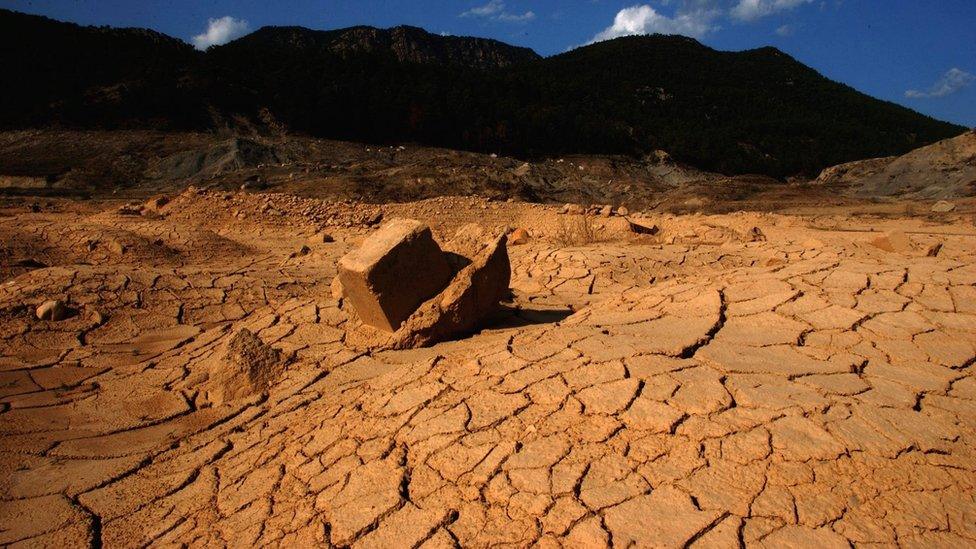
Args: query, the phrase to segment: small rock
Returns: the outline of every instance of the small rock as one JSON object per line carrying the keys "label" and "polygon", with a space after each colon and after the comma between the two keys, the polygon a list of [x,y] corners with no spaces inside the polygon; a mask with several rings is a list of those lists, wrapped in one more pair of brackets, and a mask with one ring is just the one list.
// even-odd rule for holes
{"label": "small rock", "polygon": [[521,228],[517,228],[510,234],[509,239],[509,243],[514,246],[523,244],[527,243],[530,239],[530,235],[525,229]]}
{"label": "small rock", "polygon": [[953,203],[944,200],[940,200],[931,207],[931,211],[935,213],[946,213],[954,211],[956,207]]}
{"label": "small rock", "polygon": [[330,292],[333,298],[337,301],[341,301],[345,297],[344,290],[342,283],[338,276],[333,279],[333,280],[330,286]]}
{"label": "small rock", "polygon": [[90,314],[91,320],[98,326],[104,325],[108,318],[106,314],[98,310],[92,310]]}
{"label": "small rock", "polygon": [[127,249],[125,245],[115,239],[111,239],[105,243],[110,252],[116,255],[121,255],[125,253]]}
{"label": "small rock", "polygon": [[157,213],[165,206],[171,201],[167,196],[163,195],[161,196],[154,197],[147,201],[143,206],[143,213],[148,212],[152,212]]}
{"label": "small rock", "polygon": [[644,222],[639,222],[629,221],[630,229],[633,233],[638,234],[644,234],[653,236],[658,234],[660,232],[660,228],[654,224],[647,224]]}
{"label": "small rock", "polygon": [[764,242],[767,240],[766,236],[762,231],[762,230],[757,227],[752,227],[749,232],[749,239],[753,242]]}
{"label": "small rock", "polygon": [[943,247],[943,242],[939,242],[929,247],[927,251],[927,257],[937,257],[941,251]]}
{"label": "small rock", "polygon": [[38,319],[43,320],[60,321],[70,317],[73,311],[61,300],[49,300],[40,305],[35,312]]}
{"label": "small rock", "polygon": [[321,232],[313,235],[309,237],[308,241],[313,244],[326,243],[331,243],[335,241],[333,237],[327,233]]}
{"label": "small rock", "polygon": [[629,215],[629,209],[624,206],[619,206],[621,207],[618,207],[616,212],[618,216],[625,216]]}
{"label": "small rock", "polygon": [[377,212],[371,216],[366,222],[368,226],[375,226],[380,224],[384,218],[383,213],[381,212]]}
{"label": "small rock", "polygon": [[606,205],[601,208],[599,212],[602,217],[609,217],[613,214],[613,209],[610,205]]}
{"label": "small rock", "polygon": [[142,211],[142,205],[131,205],[127,204],[122,206],[118,208],[117,213],[122,216],[137,216],[141,215]]}
{"label": "small rock", "polygon": [[311,251],[308,245],[303,245],[300,249],[290,254],[289,257],[290,258],[300,257],[308,255]]}

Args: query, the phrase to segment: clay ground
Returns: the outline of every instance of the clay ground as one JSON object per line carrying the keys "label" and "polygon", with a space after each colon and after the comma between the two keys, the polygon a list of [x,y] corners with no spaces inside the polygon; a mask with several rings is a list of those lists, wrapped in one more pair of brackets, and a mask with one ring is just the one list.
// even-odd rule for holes
{"label": "clay ground", "polygon": [[[35,213],[11,206],[0,219],[0,544],[69,547],[169,545],[419,547],[546,546],[838,547],[880,545],[955,547],[976,544],[976,230],[968,214],[926,219],[823,213],[817,215],[741,214],[634,217],[661,229],[654,235],[632,235],[619,223],[601,233],[555,207],[454,198],[376,207],[263,195],[187,191],[154,215],[119,215],[116,204],[57,201]],[[420,350],[360,353],[344,345],[345,315],[329,292],[337,260],[367,234],[380,216],[420,218],[444,239],[465,222],[527,228],[535,237],[511,248],[513,298],[506,311],[480,333]],[[201,399],[201,388],[228,341],[243,327],[290,357],[285,373],[266,394],[210,406]],[[55,298],[66,299],[78,315],[60,322],[35,320],[34,306]],[[904,230],[914,242],[911,251],[887,252],[868,242],[890,229]],[[308,238],[324,229],[336,242]],[[748,236],[758,226],[766,241]]]}

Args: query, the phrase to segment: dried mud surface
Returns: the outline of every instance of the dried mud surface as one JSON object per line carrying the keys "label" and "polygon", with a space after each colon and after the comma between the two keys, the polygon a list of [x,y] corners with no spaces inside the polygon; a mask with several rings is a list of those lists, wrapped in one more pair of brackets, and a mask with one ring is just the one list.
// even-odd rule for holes
{"label": "dried mud surface", "polygon": [[[608,218],[603,231],[571,231],[578,220],[553,207],[457,198],[391,205],[354,205],[271,195],[190,191],[150,215],[120,215],[115,207],[65,202],[39,212],[0,211],[0,544],[40,546],[252,545],[389,547],[570,546],[959,546],[976,544],[976,230],[968,218],[945,216],[939,221],[755,214],[632,217],[659,229],[656,235],[630,235],[623,217]],[[428,222],[441,240],[467,222],[526,228],[533,238],[511,249],[513,300],[491,326],[469,337],[420,350],[356,353],[344,345],[346,315],[329,292],[337,262],[381,217],[409,216]],[[280,371],[264,391],[234,391],[219,404],[207,398],[230,341],[245,328],[257,337],[247,348]],[[33,308],[49,299],[64,299],[78,314],[59,322],[36,320]],[[914,247],[895,254],[870,244],[880,230],[905,230]],[[748,236],[758,226],[766,240]]]}

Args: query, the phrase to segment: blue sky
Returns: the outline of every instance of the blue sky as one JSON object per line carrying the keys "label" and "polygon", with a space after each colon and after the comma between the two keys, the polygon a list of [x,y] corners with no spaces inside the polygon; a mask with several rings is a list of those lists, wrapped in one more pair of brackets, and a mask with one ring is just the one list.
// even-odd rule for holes
{"label": "blue sky", "polygon": [[322,30],[362,24],[385,27],[408,23],[438,33],[490,37],[531,48],[546,56],[592,41],[627,34],[661,32],[693,36],[709,46],[724,50],[739,50],[768,45],[776,46],[828,77],[880,98],[896,102],[937,118],[976,127],[976,0],[427,0],[0,0],[2,7],[84,24],[148,27],[202,46],[226,40],[265,25],[299,25]]}

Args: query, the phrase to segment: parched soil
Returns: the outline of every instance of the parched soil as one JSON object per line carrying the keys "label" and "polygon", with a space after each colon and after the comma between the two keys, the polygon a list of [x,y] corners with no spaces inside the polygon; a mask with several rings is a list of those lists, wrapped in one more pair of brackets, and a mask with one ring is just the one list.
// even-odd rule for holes
{"label": "parched soil", "polygon": [[[156,211],[118,211],[118,204],[56,201],[34,213],[19,205],[0,212],[0,545],[107,547],[157,545],[424,547],[543,546],[843,547],[869,544],[955,547],[976,544],[976,233],[969,214],[924,218],[850,216],[841,211],[802,216],[777,214],[573,216],[547,206],[464,197],[375,205],[264,195],[189,190]],[[423,349],[363,353],[345,345],[347,315],[329,291],[338,260],[385,218],[420,218],[443,240],[465,223],[527,229],[530,240],[510,248],[513,299],[478,333]],[[50,299],[63,299],[77,314],[59,322],[36,320],[33,308]],[[903,230],[912,246],[889,252],[871,243],[882,231]],[[247,377],[248,356],[261,359],[257,382]],[[221,368],[242,367],[239,384]],[[226,388],[218,400],[211,397],[216,380]]]}

